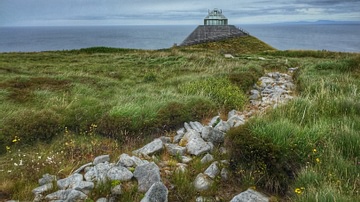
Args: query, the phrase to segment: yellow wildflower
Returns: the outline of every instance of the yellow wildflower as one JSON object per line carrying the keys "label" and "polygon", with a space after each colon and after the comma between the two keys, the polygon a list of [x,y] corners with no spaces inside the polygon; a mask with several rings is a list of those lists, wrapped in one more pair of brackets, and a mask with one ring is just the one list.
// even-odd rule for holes
{"label": "yellow wildflower", "polygon": [[300,188],[296,188],[294,191],[295,193],[299,195],[302,194],[305,189],[306,188],[302,187]]}
{"label": "yellow wildflower", "polygon": [[318,152],[317,151],[315,148],[311,151],[314,153]]}
{"label": "yellow wildflower", "polygon": [[320,159],[318,158],[315,159],[317,163],[320,163]]}

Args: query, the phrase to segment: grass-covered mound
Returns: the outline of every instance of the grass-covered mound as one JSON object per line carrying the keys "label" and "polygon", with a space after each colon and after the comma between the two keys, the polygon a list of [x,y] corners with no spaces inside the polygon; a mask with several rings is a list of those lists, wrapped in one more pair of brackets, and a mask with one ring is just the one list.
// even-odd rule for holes
{"label": "grass-covered mound", "polygon": [[271,51],[275,50],[274,48],[263,42],[255,37],[251,36],[242,36],[240,37],[236,37],[228,39],[226,39],[218,41],[202,43],[194,45],[182,47],[182,49],[196,51],[202,51],[204,50],[209,51],[213,51],[225,53],[238,54],[243,54],[256,53],[266,51]]}

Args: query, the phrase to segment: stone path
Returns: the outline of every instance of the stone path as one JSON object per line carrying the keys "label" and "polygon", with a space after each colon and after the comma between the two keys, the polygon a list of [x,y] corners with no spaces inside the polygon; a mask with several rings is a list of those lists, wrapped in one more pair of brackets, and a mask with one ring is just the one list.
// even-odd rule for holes
{"label": "stone path", "polygon": [[[35,197],[34,201],[82,201],[86,199],[88,194],[98,185],[107,181],[116,182],[120,183],[113,186],[107,198],[101,198],[96,201],[100,202],[115,201],[117,196],[122,194],[121,182],[122,183],[136,179],[138,186],[138,191],[146,194],[140,202],[167,202],[169,190],[162,180],[171,177],[174,172],[185,172],[189,163],[196,157],[200,157],[203,164],[212,163],[203,172],[198,174],[194,180],[194,187],[201,195],[201,192],[209,189],[214,182],[215,178],[219,177],[224,181],[228,180],[228,159],[215,159],[212,154],[216,148],[220,150],[216,152],[226,152],[226,148],[222,147],[226,133],[230,128],[242,125],[252,116],[263,113],[268,109],[276,107],[280,104],[284,104],[293,98],[293,91],[295,87],[289,74],[285,74],[276,72],[271,72],[260,78],[251,91],[250,100],[250,105],[243,111],[232,110],[228,114],[227,120],[223,120],[218,116],[214,117],[206,126],[199,122],[195,122],[184,123],[184,127],[179,129],[174,137],[162,137],[158,138],[138,149],[133,151],[131,155],[125,153],[120,155],[118,162],[110,163],[109,155],[105,155],[97,157],[91,162],[80,167],[65,179],[56,180],[56,176],[45,174],[39,181],[39,186],[33,190]],[[233,197],[231,202],[254,201],[269,201],[268,197],[252,189],[249,189]],[[181,162],[162,161],[154,161],[152,156],[166,151],[170,155],[175,157],[181,159]],[[210,201],[217,201],[214,199],[199,196],[195,202]],[[55,185],[58,191],[44,196],[43,193],[53,189]]]}

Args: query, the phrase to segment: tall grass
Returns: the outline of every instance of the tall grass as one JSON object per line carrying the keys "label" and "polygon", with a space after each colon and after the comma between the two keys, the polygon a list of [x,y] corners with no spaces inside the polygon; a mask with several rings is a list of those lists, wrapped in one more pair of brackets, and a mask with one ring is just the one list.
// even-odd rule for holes
{"label": "tall grass", "polygon": [[[299,97],[284,106],[279,107],[267,115],[252,120],[242,129],[237,129],[230,132],[232,150],[233,170],[240,173],[239,177],[245,179],[252,173],[257,172],[263,163],[267,165],[263,175],[256,175],[253,184],[262,188],[272,193],[290,196],[295,201],[357,201],[360,195],[360,169],[359,164],[360,116],[358,104],[359,95],[356,90],[360,87],[357,77],[359,66],[359,57],[355,55],[353,57],[337,60],[330,60],[326,58],[322,60],[318,60],[312,65],[302,66],[295,76],[299,89]],[[320,56],[318,54],[332,54],[328,53],[321,53],[307,52],[306,57]],[[236,149],[240,145],[246,145],[249,153]],[[250,165],[246,166],[241,158],[251,158]],[[306,59],[302,63],[308,64],[313,59]],[[289,52],[279,52],[279,54],[288,56]],[[271,173],[275,167],[278,172]],[[269,151],[263,154],[259,151]],[[264,177],[268,182],[263,183]],[[281,155],[276,151],[281,150]],[[277,177],[282,173],[282,178]]]}

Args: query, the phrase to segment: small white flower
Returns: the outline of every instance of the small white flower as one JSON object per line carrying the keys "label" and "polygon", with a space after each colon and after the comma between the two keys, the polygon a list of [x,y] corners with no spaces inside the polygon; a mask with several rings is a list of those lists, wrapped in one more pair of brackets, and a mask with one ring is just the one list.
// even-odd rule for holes
{"label": "small white flower", "polygon": [[14,166],[18,166],[18,164],[16,163],[14,163]]}
{"label": "small white flower", "polygon": [[22,166],[23,165],[23,161],[21,160],[20,159],[19,165]]}

